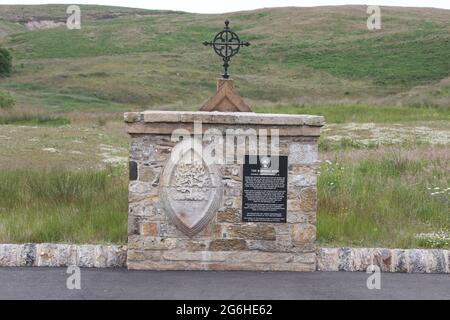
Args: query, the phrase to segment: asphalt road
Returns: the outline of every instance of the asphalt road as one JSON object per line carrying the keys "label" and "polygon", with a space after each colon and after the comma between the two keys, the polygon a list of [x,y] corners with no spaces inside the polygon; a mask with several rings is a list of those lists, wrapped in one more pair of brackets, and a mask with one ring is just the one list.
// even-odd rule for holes
{"label": "asphalt road", "polygon": [[264,300],[277,299],[450,299],[450,275],[424,274],[381,274],[381,289],[367,290],[366,282],[369,275],[364,273],[338,272],[323,273],[255,272],[143,271],[129,271],[125,269],[81,269],[80,283],[81,289],[67,290],[66,283],[68,276],[65,268],[0,268],[0,299],[181,299],[260,299]]}

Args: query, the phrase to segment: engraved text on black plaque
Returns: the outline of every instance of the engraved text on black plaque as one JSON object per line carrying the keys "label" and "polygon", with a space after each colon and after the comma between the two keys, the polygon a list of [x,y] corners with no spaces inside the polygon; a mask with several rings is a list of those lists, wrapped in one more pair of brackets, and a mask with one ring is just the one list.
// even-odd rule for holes
{"label": "engraved text on black plaque", "polygon": [[258,157],[250,157],[246,154],[243,169],[243,187],[242,210],[242,222],[276,222],[285,223],[287,212],[287,189],[288,161],[287,156]]}

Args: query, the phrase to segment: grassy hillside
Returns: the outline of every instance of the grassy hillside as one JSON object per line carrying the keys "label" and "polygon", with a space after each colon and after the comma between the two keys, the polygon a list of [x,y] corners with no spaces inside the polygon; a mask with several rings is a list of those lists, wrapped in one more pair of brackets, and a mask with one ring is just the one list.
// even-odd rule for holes
{"label": "grassy hillside", "polygon": [[[268,9],[220,15],[205,15],[112,7],[82,6],[82,30],[69,30],[63,26],[51,29],[30,30],[29,21],[39,21],[42,25],[66,21],[66,6],[0,6],[0,45],[8,47],[14,55],[14,71],[12,77],[0,78],[0,91],[10,91],[18,103],[12,110],[0,109],[0,242],[125,243],[127,235],[127,169],[129,137],[124,131],[120,112],[146,108],[171,109],[195,109],[215,91],[215,79],[222,73],[220,59],[201,42],[211,39],[223,26],[224,19],[229,17],[233,29],[252,44],[231,61],[231,71],[238,90],[257,112],[307,113],[324,115],[327,121],[319,141],[318,213],[317,218],[318,242],[321,246],[413,247],[448,248],[450,233],[449,197],[450,183],[450,10],[382,7],[382,30],[368,31],[366,27],[366,6]],[[417,236],[422,233],[428,234],[426,241]],[[435,233],[447,235],[436,240]]]}
{"label": "grassy hillside", "polygon": [[11,78],[0,79],[0,87],[13,92],[20,108],[59,111],[118,111],[148,107],[183,109],[195,108],[215,91],[215,79],[221,72],[220,60],[210,49],[203,47],[202,42],[210,39],[222,28],[224,19],[229,18],[233,29],[252,44],[231,61],[231,74],[237,81],[237,90],[258,110],[264,110],[275,103],[288,106],[293,113],[299,105],[365,104],[439,106],[447,109],[450,102],[450,10],[382,7],[382,30],[367,31],[365,6],[267,9],[219,15],[206,15],[110,7],[82,6],[82,30],[72,30],[62,27],[29,31],[25,26],[26,21],[37,20],[64,21],[66,6],[52,5],[48,6],[0,6],[0,43],[11,50],[14,56],[15,72]]}

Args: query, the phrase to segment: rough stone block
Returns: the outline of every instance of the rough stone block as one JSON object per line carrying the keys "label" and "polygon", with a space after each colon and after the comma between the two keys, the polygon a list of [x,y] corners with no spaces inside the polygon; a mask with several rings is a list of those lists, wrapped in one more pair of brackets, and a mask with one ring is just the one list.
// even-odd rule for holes
{"label": "rough stone block", "polygon": [[219,251],[215,252],[209,251],[198,251],[192,252],[177,250],[170,250],[163,252],[163,259],[170,261],[194,261],[211,262],[216,261],[214,262],[219,262],[225,261],[230,258],[230,256],[235,254],[235,253]]}
{"label": "rough stone block", "polygon": [[133,215],[129,215],[128,218],[128,235],[137,235],[139,234],[140,218],[137,216]]}
{"label": "rough stone block", "polygon": [[131,140],[130,149],[130,160],[138,161],[147,162],[157,161],[157,155],[155,151],[155,146],[150,142],[148,137],[142,136],[136,136]]}
{"label": "rough stone block", "polygon": [[221,171],[223,177],[226,178],[235,180],[240,181],[242,180],[242,170],[241,166],[237,165],[224,165],[220,167]]}
{"label": "rough stone block", "polygon": [[220,251],[247,250],[247,244],[245,240],[243,239],[217,239],[212,241],[211,242],[209,248],[210,251]]}
{"label": "rough stone block", "polygon": [[316,213],[314,212],[291,211],[290,211],[288,211],[287,214],[287,223],[311,224],[315,225],[316,223]]}
{"label": "rough stone block", "polygon": [[394,267],[393,269],[395,272],[404,273],[408,272],[409,259],[409,255],[408,250],[394,249],[396,250],[393,250],[394,263]]}
{"label": "rough stone block", "polygon": [[241,210],[236,208],[227,208],[223,210],[219,210],[217,214],[217,222],[220,223],[226,222],[231,223],[237,223],[241,222]]}
{"label": "rough stone block", "polygon": [[393,255],[390,249],[374,249],[373,252],[373,264],[378,266],[382,272],[388,272],[392,270],[390,269],[394,269],[393,259],[394,259]]}
{"label": "rough stone block", "polygon": [[266,264],[275,263],[293,263],[295,255],[293,253],[273,252],[246,251],[241,251],[239,252],[234,252],[229,256],[227,260],[228,262],[247,263],[268,263]]}
{"label": "rough stone block", "polygon": [[241,209],[242,197],[240,196],[235,196],[237,197],[231,196],[225,196],[223,200],[223,207],[219,210],[223,210],[226,208],[230,208]]}
{"label": "rough stone block", "polygon": [[155,191],[154,188],[150,182],[134,181],[130,181],[129,186],[129,193],[136,194],[144,195],[148,195],[153,191]]}
{"label": "rough stone block", "polygon": [[318,155],[318,148],[317,144],[292,143],[289,146],[289,164],[311,165],[315,165],[317,161]]}
{"label": "rough stone block", "polygon": [[124,267],[126,266],[127,254],[127,247],[125,246],[118,246],[112,245],[114,246],[108,246],[108,253],[106,265],[111,268],[116,268]]}
{"label": "rough stone block", "polygon": [[252,250],[256,250],[270,252],[294,252],[296,251],[296,247],[294,245],[291,241],[283,241],[275,240],[277,241],[259,240],[246,240],[248,249]]}
{"label": "rough stone block", "polygon": [[447,273],[450,273],[450,250],[447,250],[447,261],[446,259],[447,265]]}
{"label": "rough stone block", "polygon": [[139,181],[151,183],[153,185],[156,181],[154,180],[158,179],[160,172],[156,170],[151,166],[147,164],[141,164],[138,168],[138,175]]}
{"label": "rough stone block", "polygon": [[226,232],[227,236],[233,238],[237,238],[253,240],[276,240],[276,234],[275,227],[262,224],[244,224],[240,225],[231,225],[227,227]]}
{"label": "rough stone block", "polygon": [[302,166],[294,165],[289,165],[290,169],[289,172],[290,178],[288,182],[290,189],[302,188],[305,187],[316,186],[317,182],[317,175],[315,171],[311,168]]}
{"label": "rough stone block", "polygon": [[408,271],[412,273],[425,273],[427,269],[427,262],[426,251],[424,250],[416,249],[412,249],[410,250],[409,251],[409,266]]}
{"label": "rough stone block", "polygon": [[163,254],[164,250],[129,250],[127,255],[127,259],[130,261],[145,261],[149,260],[154,261],[161,261],[163,258]]}
{"label": "rough stone block", "polygon": [[172,271],[179,270],[208,270],[208,263],[203,263],[188,261],[154,261],[150,260],[140,261],[128,260],[127,265],[129,269],[138,270],[174,270]]}
{"label": "rough stone block", "polygon": [[316,229],[315,225],[309,224],[293,224],[291,227],[291,237],[293,242],[296,243],[302,244],[315,242],[316,238]]}
{"label": "rough stone block", "polygon": [[300,205],[299,203],[300,210],[307,212],[316,211],[317,207],[317,197],[316,188],[312,187],[308,187],[301,190],[300,195]]}
{"label": "rough stone block", "polygon": [[314,252],[303,252],[301,253],[296,253],[294,254],[293,263],[311,264],[315,265],[316,259],[316,253]]}
{"label": "rough stone block", "polygon": [[179,246],[182,248],[183,248],[188,251],[205,251],[209,247],[210,241],[208,240],[202,240],[198,241],[191,240],[193,241],[188,241],[181,245]]}
{"label": "rough stone block", "polygon": [[152,201],[151,197],[147,197],[147,198],[141,201],[132,203],[129,204],[129,216],[137,216],[144,217],[148,220],[155,221],[161,221],[165,218],[163,217],[164,211],[156,204]]}
{"label": "rough stone block", "polygon": [[31,243],[25,244],[23,244],[21,252],[20,254],[19,265],[25,267],[30,267],[35,265],[36,261],[36,244]]}
{"label": "rough stone block", "polygon": [[363,272],[367,271],[368,267],[372,265],[373,263],[373,249],[369,248],[356,248],[358,249],[353,249],[353,256],[355,260],[353,264],[353,267],[355,271],[359,271]]}
{"label": "rough stone block", "polygon": [[445,250],[435,249],[433,250],[429,250],[428,253],[428,261],[430,261],[427,270],[428,273],[446,273],[447,271],[447,251]]}
{"label": "rough stone block", "polygon": [[319,248],[317,251],[316,260],[317,266],[317,270],[320,271],[339,271],[339,265],[340,267],[339,258],[339,249],[337,248]]}
{"label": "rough stone block", "polygon": [[165,250],[174,249],[177,245],[177,239],[175,238],[151,237],[149,236],[129,236],[128,239],[128,249],[149,250]]}
{"label": "rough stone block", "polygon": [[38,244],[36,247],[36,260],[35,265],[42,267],[56,267],[73,265],[77,265],[77,255],[76,246],[72,245],[62,244]]}
{"label": "rough stone block", "polygon": [[224,179],[223,182],[224,188],[224,192],[225,196],[230,196],[237,197],[241,196],[242,192],[242,187],[241,182],[235,180],[229,179]]}
{"label": "rough stone block", "polygon": [[338,269],[340,271],[354,271],[353,257],[353,253],[351,248],[339,248],[338,251],[339,264]]}
{"label": "rough stone block", "polygon": [[0,267],[15,267],[20,265],[20,261],[19,261],[22,250],[22,246],[21,245],[11,244],[0,244]]}
{"label": "rough stone block", "polygon": [[141,230],[140,234],[146,236],[150,236],[154,237],[158,236],[158,223],[152,222],[142,222],[141,226]]}
{"label": "rough stone block", "polygon": [[95,266],[97,255],[97,246],[93,245],[82,245],[78,246],[78,261],[77,266],[82,267],[91,268]]}
{"label": "rough stone block", "polygon": [[108,246],[98,245],[96,245],[95,248],[95,255],[94,264],[93,266],[97,268],[104,268],[108,266],[107,264],[108,260],[109,249]]}

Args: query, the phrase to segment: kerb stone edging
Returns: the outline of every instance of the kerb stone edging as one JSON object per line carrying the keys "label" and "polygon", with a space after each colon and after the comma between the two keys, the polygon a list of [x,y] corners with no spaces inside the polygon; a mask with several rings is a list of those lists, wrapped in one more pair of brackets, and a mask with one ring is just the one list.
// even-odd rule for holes
{"label": "kerb stone edging", "polygon": [[[366,271],[368,266],[373,265],[379,266],[382,272],[417,273],[450,273],[450,250],[436,249],[397,249],[375,248],[353,248],[344,247],[340,248],[318,248],[316,256],[317,271]],[[62,267],[72,265],[83,267],[105,268],[126,267],[127,246],[117,245],[78,245],[45,243],[39,244],[0,244],[0,267]]]}
{"label": "kerb stone edging", "polygon": [[373,265],[378,266],[382,272],[417,273],[450,273],[449,257],[450,251],[441,249],[397,249],[375,248],[351,248],[344,247],[340,248],[320,248],[317,250],[316,269],[319,271],[366,271],[368,266]]}
{"label": "kerb stone edging", "polygon": [[29,243],[27,244],[0,244],[0,267],[30,267],[34,266],[39,267],[63,267],[73,265],[81,267],[113,268],[116,267],[125,267],[127,250],[126,246],[114,245],[81,245],[59,244],[44,243],[38,244]]}

